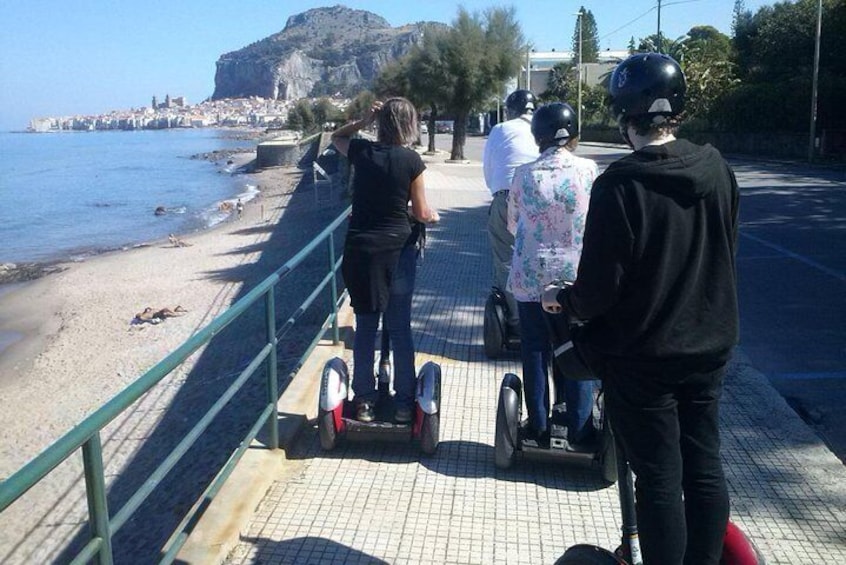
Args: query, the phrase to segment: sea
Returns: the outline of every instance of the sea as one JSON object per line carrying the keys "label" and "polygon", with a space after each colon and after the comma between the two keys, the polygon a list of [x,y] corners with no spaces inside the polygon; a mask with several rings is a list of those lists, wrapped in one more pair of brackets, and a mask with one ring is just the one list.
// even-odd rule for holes
{"label": "sea", "polygon": [[[20,269],[24,266],[82,260],[101,253],[140,246],[153,242],[166,240],[169,234],[184,235],[207,229],[230,219],[231,212],[221,211],[223,203],[247,202],[258,195],[258,191],[227,157],[235,151],[255,148],[256,142],[233,130],[204,128],[131,131],[110,131],[35,133],[0,132],[0,267]],[[15,332],[0,331],[0,353],[23,336]],[[13,290],[22,283],[0,284],[0,296]],[[221,156],[217,161],[204,156]]]}
{"label": "sea", "polygon": [[255,148],[256,141],[237,136],[232,130],[203,128],[130,131],[107,131],[40,133],[0,132],[0,264],[34,263],[83,259],[94,254],[136,246],[167,238],[170,233],[183,235],[209,228],[229,218],[229,213],[221,211],[221,203],[251,200],[257,192],[224,156],[217,162],[199,156],[232,150]]}

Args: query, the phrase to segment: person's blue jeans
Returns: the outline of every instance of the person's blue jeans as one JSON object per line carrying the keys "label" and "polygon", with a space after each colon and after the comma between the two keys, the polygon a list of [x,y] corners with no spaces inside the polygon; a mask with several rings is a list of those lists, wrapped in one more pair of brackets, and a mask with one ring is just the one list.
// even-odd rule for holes
{"label": "person's blue jeans", "polygon": [[[518,302],[519,315],[521,324],[521,356],[523,368],[524,393],[530,429],[535,433],[542,434],[549,429],[550,398],[548,380],[548,369],[552,356],[551,337],[540,302]],[[567,379],[555,371],[554,378],[556,389],[563,392],[563,399],[566,404],[568,442],[577,443],[585,440],[594,432],[592,420],[593,397],[596,381],[580,381]],[[562,399],[556,397],[556,402]]]}
{"label": "person's blue jeans", "polygon": [[411,245],[402,250],[397,268],[392,279],[390,298],[384,315],[378,312],[363,314],[356,314],[356,328],[353,347],[354,370],[352,387],[356,398],[362,400],[375,401],[377,396],[376,387],[376,377],[374,373],[376,339],[380,317],[383,318],[385,328],[389,333],[393,359],[395,400],[397,408],[413,408],[415,389],[414,345],[411,332],[411,307],[416,275],[416,264],[417,252],[415,246]]}

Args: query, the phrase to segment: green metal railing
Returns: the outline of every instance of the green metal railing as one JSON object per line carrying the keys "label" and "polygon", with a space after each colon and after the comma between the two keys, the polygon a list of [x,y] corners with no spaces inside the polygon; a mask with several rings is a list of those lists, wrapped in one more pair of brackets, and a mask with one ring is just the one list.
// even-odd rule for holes
{"label": "green metal railing", "polygon": [[[102,564],[113,563],[111,538],[127,521],[167,474],[194,444],[215,418],[262,364],[267,366],[267,401],[248,433],[200,497],[200,501],[208,502],[214,498],[262,427],[267,426],[270,449],[279,449],[277,402],[279,398],[277,372],[277,345],[328,285],[331,290],[331,311],[285,382],[289,383],[319,342],[324,332],[331,326],[333,343],[339,342],[338,311],[341,297],[338,293],[337,274],[341,261],[335,252],[335,232],[349,217],[349,207],[317,236],[286,263],[124,390],[11,476],[0,483],[0,513],[81,448],[91,537],[72,563],[85,563],[94,560]],[[266,343],[237,378],[124,505],[110,518],[107,502],[101,439],[101,430],[199,349],[260,300],[264,300],[266,315]],[[276,285],[289,275],[324,242],[328,244],[329,268],[320,283],[278,330],[276,326],[274,293]],[[184,544],[201,511],[208,504],[195,504],[176,529],[164,548],[161,563],[170,563]]]}

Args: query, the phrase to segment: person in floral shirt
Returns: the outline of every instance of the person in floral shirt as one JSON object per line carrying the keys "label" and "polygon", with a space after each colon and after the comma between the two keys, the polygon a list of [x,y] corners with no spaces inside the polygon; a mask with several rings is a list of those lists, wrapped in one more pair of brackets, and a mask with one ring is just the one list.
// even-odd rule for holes
{"label": "person in floral shirt", "polygon": [[[598,173],[595,161],[572,155],[578,143],[578,127],[576,114],[570,105],[558,102],[543,106],[533,114],[531,129],[541,154],[537,160],[519,167],[515,172],[508,198],[508,228],[515,236],[515,245],[507,286],[517,301],[522,333],[521,352],[526,403],[529,418],[528,439],[543,447],[549,446],[549,401],[548,370],[551,358],[551,344],[541,300],[545,286],[555,281],[576,279],[592,184]],[[596,438],[591,416],[595,381],[562,380],[556,377],[556,389],[563,389],[567,410],[568,443],[573,450],[592,450]]]}

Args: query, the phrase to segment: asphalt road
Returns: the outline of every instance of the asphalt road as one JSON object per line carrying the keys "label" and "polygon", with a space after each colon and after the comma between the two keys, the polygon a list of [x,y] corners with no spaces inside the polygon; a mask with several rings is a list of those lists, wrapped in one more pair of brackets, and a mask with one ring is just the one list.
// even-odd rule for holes
{"label": "asphalt road", "polygon": [[[741,324],[740,354],[746,356],[755,368],[768,377],[774,387],[841,460],[846,463],[846,352],[846,190],[846,167],[836,168],[812,167],[799,162],[774,161],[727,156],[736,174],[741,190],[741,234],[737,260]],[[583,144],[576,153],[597,160],[601,169],[627,152],[623,148]],[[485,137],[468,137],[464,157],[474,161],[481,161]],[[435,142],[438,149],[449,151],[452,143],[450,135],[438,135]]]}

